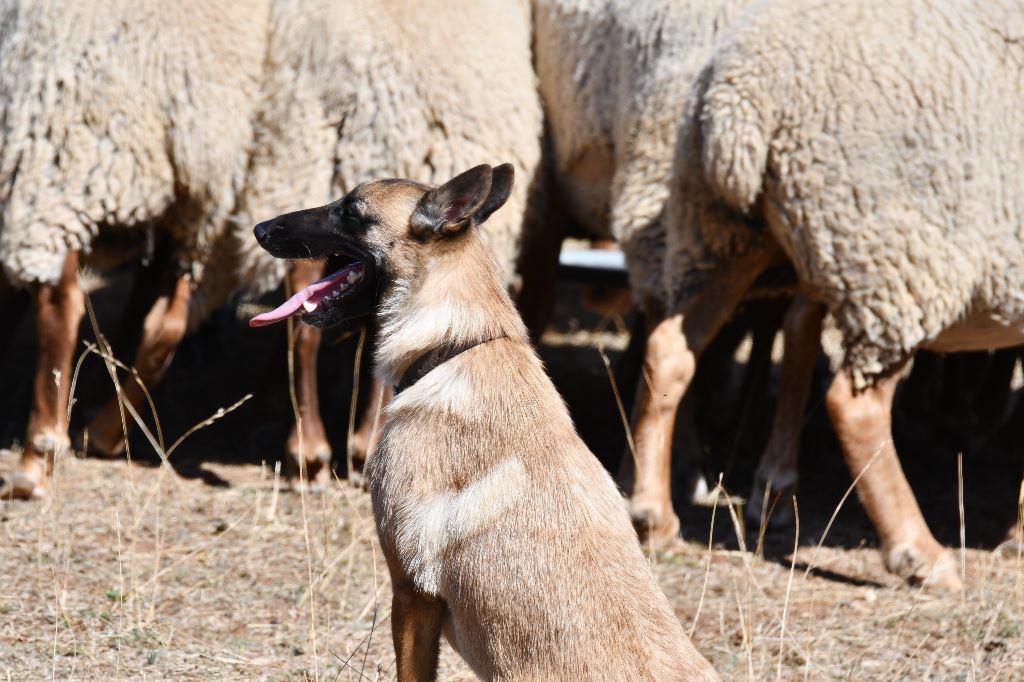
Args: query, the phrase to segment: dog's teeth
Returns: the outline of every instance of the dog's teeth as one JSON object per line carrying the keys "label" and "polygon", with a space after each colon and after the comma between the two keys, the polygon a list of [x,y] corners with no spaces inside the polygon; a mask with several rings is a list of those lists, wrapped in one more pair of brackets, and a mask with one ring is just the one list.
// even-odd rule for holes
{"label": "dog's teeth", "polygon": [[312,302],[308,301],[303,301],[302,306],[307,313],[312,312],[317,309],[317,304]]}

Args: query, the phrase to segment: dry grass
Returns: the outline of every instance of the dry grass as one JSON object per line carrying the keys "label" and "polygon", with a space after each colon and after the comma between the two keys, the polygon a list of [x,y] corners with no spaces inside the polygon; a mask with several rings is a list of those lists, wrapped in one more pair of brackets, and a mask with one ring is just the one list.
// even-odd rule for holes
{"label": "dry grass", "polygon": [[196,481],[173,480],[152,469],[118,462],[65,458],[58,466],[51,497],[42,505],[10,504],[0,510],[3,582],[0,594],[0,674],[16,679],[70,678],[313,679],[318,669],[320,679],[390,679],[394,672],[389,630],[390,586],[378,551],[366,495],[339,486],[327,494],[308,496],[308,553],[299,494],[275,493],[274,472],[254,466],[212,465],[232,486],[217,489]]}
{"label": "dry grass", "polygon": [[[367,494],[339,483],[324,494],[300,495],[280,490],[280,476],[271,465],[203,463],[199,467],[225,487],[179,478],[172,468],[66,457],[58,460],[50,496],[41,504],[0,502],[0,679],[266,679],[391,680],[395,673],[390,634],[390,584],[376,541]],[[883,570],[877,549],[848,540],[864,536],[846,508],[857,504],[849,498],[833,529],[831,509],[840,503],[845,483],[825,506],[818,499],[802,500],[797,510],[805,533],[776,541],[765,557],[747,550],[738,510],[722,495],[714,508],[685,511],[684,542],[650,556],[652,565],[695,643],[727,680],[919,679],[1017,680],[1024,669],[1024,563],[1020,554],[1001,555],[967,546],[976,512],[964,502],[963,470],[955,478],[952,511],[959,523],[966,592],[962,595],[933,595],[903,585]],[[609,363],[592,349],[565,347],[577,357],[589,357],[590,380],[578,384],[591,402],[598,381],[608,388]],[[441,680],[473,679],[464,663],[446,647],[442,653]],[[621,398],[609,390],[603,429],[620,429],[615,402]],[[14,453],[0,454],[0,473],[16,464]],[[584,433],[596,420],[583,416]]]}
{"label": "dry grass", "polygon": [[[3,581],[0,600],[0,675],[15,679],[315,679],[392,679],[395,669],[389,629],[390,585],[376,542],[366,494],[340,485],[325,494],[308,496],[308,553],[299,495],[284,492],[275,497],[273,471],[255,466],[207,465],[232,486],[218,488],[161,475],[160,471],[119,462],[65,458],[59,463],[52,496],[42,505],[6,504],[0,510]],[[779,562],[760,560],[750,553],[682,542],[673,551],[652,554],[652,563],[685,626],[692,624],[705,580],[707,588],[692,638],[727,679],[1016,679],[1024,668],[1024,589],[1020,558],[967,549],[966,596],[933,596],[905,586],[883,572],[876,549],[823,549],[815,556],[816,570],[805,572],[815,548],[806,546]],[[463,663],[446,650],[441,679],[472,679]]]}

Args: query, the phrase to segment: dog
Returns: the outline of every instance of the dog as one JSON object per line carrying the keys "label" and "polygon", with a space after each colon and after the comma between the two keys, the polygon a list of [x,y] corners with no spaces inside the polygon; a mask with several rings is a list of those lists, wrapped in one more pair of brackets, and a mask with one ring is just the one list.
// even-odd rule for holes
{"label": "dog", "polygon": [[290,213],[255,226],[254,234],[262,247],[279,258],[345,257],[350,263],[257,320],[260,325],[295,315],[315,326],[342,324],[373,315],[377,337],[376,372],[395,387],[395,400],[386,408],[380,441],[366,468],[377,529],[393,583],[392,626],[399,680],[435,680],[441,633],[483,680],[716,680],[719,676],[691,644],[649,568],[618,489],[577,434],[566,407],[529,342],[527,332],[499,278],[496,262],[476,229],[506,201],[513,183],[512,165],[475,167],[436,187],[398,178],[365,183],[328,206]]}

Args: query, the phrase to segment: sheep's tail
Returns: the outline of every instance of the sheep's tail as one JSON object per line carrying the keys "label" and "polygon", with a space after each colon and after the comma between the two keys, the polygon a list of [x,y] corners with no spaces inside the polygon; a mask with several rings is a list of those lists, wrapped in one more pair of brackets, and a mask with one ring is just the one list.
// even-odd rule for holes
{"label": "sheep's tail", "polygon": [[705,91],[700,111],[703,169],[707,182],[719,198],[735,209],[744,212],[750,209],[760,194],[767,162],[772,133],[776,127],[775,109],[763,94],[773,92],[762,88],[751,88],[749,71],[746,80],[724,78],[715,73]]}

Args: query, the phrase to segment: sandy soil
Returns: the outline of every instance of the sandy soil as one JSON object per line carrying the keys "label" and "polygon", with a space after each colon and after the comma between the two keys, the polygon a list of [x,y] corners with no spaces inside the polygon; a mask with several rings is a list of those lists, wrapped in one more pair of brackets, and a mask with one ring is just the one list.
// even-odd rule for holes
{"label": "sandy soil", "polygon": [[[0,674],[13,679],[390,679],[395,675],[389,628],[390,592],[386,570],[377,547],[366,493],[340,485],[324,495],[276,493],[272,471],[253,465],[203,464],[229,487],[180,479],[163,469],[69,457],[60,463],[52,497],[41,505],[6,505],[0,511],[3,581],[0,594]],[[802,547],[793,555],[765,558],[721,546],[682,541],[674,551],[651,554],[652,565],[697,645],[727,679],[1018,679],[1024,667],[1024,576],[1020,557],[970,549],[965,554],[968,590],[962,595],[932,595],[904,586],[884,572],[873,548]],[[440,679],[473,679],[466,666],[447,649]],[[717,508],[716,519],[729,519],[728,506]]]}

